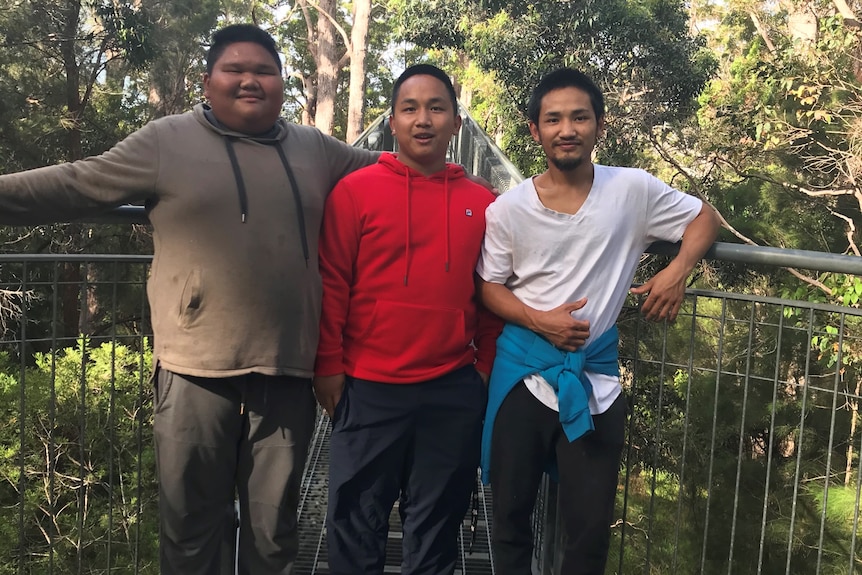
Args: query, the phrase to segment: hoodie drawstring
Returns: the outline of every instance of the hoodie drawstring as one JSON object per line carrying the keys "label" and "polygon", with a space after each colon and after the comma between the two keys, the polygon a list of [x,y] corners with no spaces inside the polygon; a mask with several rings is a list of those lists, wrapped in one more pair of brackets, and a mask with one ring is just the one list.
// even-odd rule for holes
{"label": "hoodie drawstring", "polygon": [[[409,169],[404,172],[405,176],[406,196],[406,217],[405,215],[406,229],[405,261],[404,276],[404,285],[408,286],[408,279],[410,263],[411,249],[411,195],[412,191],[410,173]],[[450,203],[449,174],[447,170],[444,175],[444,203],[445,245],[444,264],[445,270],[448,274],[450,267]]]}
{"label": "hoodie drawstring", "polygon": [[276,143],[275,146],[290,183],[295,202],[299,226],[300,237],[307,269],[309,264],[309,251],[304,210],[298,184],[280,143]]}
{"label": "hoodie drawstring", "polygon": [[[298,185],[292,169],[289,164],[282,147],[281,142],[274,142],[266,145],[272,145],[276,150],[289,180],[296,207],[300,238],[307,269],[309,265],[309,250],[304,210]],[[224,138],[226,148],[235,178],[240,205],[242,223],[247,223],[248,205],[246,187],[233,145],[234,137],[226,136]]]}
{"label": "hoodie drawstring", "polygon": [[408,286],[408,278],[410,258],[411,228],[410,222],[411,212],[411,190],[409,170],[405,170],[406,196],[406,235],[405,258],[404,285]]}
{"label": "hoodie drawstring", "polygon": [[448,170],[447,170],[444,177],[445,213],[445,271],[449,273],[450,255],[450,202],[448,182],[449,178]]}
{"label": "hoodie drawstring", "polygon": [[224,141],[235,178],[240,205],[241,215],[241,222],[246,224],[248,209],[247,195],[243,177],[235,152],[233,145],[234,138],[225,135]]}

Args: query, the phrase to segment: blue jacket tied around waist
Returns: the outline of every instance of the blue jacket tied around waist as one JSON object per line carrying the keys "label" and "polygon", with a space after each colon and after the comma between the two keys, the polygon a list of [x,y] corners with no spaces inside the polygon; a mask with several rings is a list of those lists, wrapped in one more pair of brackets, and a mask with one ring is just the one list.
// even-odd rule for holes
{"label": "blue jacket tied around waist", "polygon": [[507,322],[497,342],[497,352],[490,380],[488,401],[483,431],[481,463],[483,480],[486,484],[489,479],[491,440],[496,414],[508,394],[521,380],[530,375],[537,374],[546,380],[555,390],[559,399],[560,419],[564,431],[569,441],[573,441],[594,429],[588,403],[593,387],[584,375],[584,371],[619,377],[618,350],[619,338],[616,326],[611,327],[589,345],[574,352],[565,352],[553,346],[547,339],[525,328]]}

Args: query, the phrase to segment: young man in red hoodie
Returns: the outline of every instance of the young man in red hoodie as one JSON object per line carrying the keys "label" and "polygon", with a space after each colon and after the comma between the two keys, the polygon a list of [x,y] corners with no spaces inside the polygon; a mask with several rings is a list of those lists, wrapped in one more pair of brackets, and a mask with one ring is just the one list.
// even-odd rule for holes
{"label": "young man in red hoodie", "polygon": [[419,65],[408,68],[394,84],[390,125],[399,146],[399,154],[382,154],[378,164],[358,171],[340,181],[326,203],[320,242],[320,267],[323,283],[321,330],[314,380],[316,396],[333,421],[330,445],[330,485],[327,530],[330,572],[334,575],[383,574],[390,512],[397,498],[403,527],[402,574],[451,574],[456,566],[458,534],[476,478],[486,386],[501,325],[498,319],[478,307],[473,277],[484,234],[484,214],[494,195],[466,179],[462,168],[445,162],[450,139],[460,128],[455,92],[447,74],[432,65]]}

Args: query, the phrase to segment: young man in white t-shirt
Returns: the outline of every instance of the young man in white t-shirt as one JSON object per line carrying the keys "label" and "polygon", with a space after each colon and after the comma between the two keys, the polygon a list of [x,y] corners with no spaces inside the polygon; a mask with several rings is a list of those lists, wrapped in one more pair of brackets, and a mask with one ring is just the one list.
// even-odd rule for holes
{"label": "young man in white t-shirt", "polygon": [[[530,573],[532,536],[530,517],[543,471],[551,469],[559,479],[559,511],[564,530],[561,571],[567,575],[602,575],[605,569],[624,432],[625,404],[620,387],[615,323],[628,291],[645,297],[641,309],[650,321],[675,320],[684,296],[686,278],[716,238],[719,223],[713,210],[696,198],[677,191],[642,170],[592,164],[591,155],[604,126],[604,98],[594,83],[580,71],[564,68],[546,75],[534,90],[528,108],[531,134],[546,154],[548,169],[501,196],[486,211],[486,237],[478,266],[479,290],[485,306],[508,322],[500,339],[490,384],[482,460],[484,477],[490,481],[494,495],[492,547],[497,575]],[[640,257],[647,246],[659,240],[676,242],[683,239],[678,256],[641,287],[629,289]]]}

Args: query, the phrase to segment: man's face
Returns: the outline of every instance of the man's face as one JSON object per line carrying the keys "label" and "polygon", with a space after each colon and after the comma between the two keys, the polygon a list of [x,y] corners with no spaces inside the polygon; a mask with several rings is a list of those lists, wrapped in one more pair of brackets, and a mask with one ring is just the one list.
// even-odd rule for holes
{"label": "man's face", "polygon": [[567,87],[550,91],[542,98],[538,124],[530,122],[530,131],[535,141],[542,145],[546,158],[560,171],[573,171],[586,162],[591,162],[591,155],[596,143],[597,138],[604,128],[603,120],[597,119],[587,92],[575,87]]}
{"label": "man's face", "polygon": [[420,74],[410,77],[401,84],[390,120],[390,126],[399,146],[398,160],[425,175],[429,175],[441,171],[445,166],[447,148],[452,136],[457,133],[461,125],[461,118],[455,114],[450,96],[443,82],[433,76]]}
{"label": "man's face", "polygon": [[204,93],[208,100],[216,118],[229,129],[246,134],[260,134],[272,128],[280,114],[283,101],[283,82],[277,63],[269,52],[257,43],[249,42],[238,42],[227,46],[212,68],[212,73],[204,75]]}

